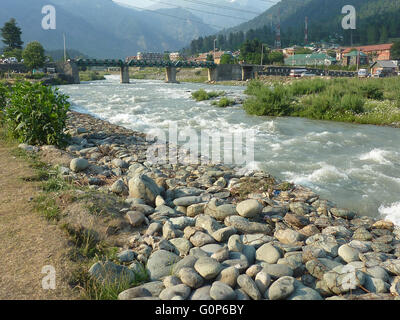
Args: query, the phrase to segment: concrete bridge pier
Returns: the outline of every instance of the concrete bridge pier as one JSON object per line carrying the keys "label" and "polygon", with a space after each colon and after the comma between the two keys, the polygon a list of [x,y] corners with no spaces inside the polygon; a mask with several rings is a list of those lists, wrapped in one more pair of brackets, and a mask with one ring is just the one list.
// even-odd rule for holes
{"label": "concrete bridge pier", "polygon": [[218,67],[214,68],[208,68],[208,81],[211,82],[216,82],[218,79]]}
{"label": "concrete bridge pier", "polygon": [[129,84],[130,80],[129,75],[129,67],[128,65],[124,65],[122,66],[121,67],[121,83],[124,84]]}
{"label": "concrete bridge pier", "polygon": [[178,83],[178,81],[176,79],[177,72],[177,68],[175,67],[166,67],[166,83]]}
{"label": "concrete bridge pier", "polygon": [[64,76],[66,81],[71,84],[80,84],[79,70],[77,64],[71,61],[67,61],[69,62],[63,62],[59,63],[56,65],[57,73],[58,73],[62,76]]}
{"label": "concrete bridge pier", "polygon": [[252,66],[242,66],[242,81],[245,81],[249,79],[253,79],[255,78],[254,69]]}

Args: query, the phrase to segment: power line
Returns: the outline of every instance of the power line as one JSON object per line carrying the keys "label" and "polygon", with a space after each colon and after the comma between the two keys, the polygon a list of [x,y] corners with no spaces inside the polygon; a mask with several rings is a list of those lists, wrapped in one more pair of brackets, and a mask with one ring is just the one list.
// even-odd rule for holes
{"label": "power line", "polygon": [[220,5],[202,1],[196,0],[181,0],[184,1],[194,3],[200,5],[208,6],[217,8],[224,9],[241,12],[242,13],[248,13],[258,15],[261,13],[259,12],[258,12],[242,9],[229,7],[229,6]]}
{"label": "power line", "polygon": [[199,9],[197,9],[189,7],[183,7],[175,5],[174,5],[160,1],[154,0],[147,0],[150,1],[155,2],[161,4],[167,5],[169,6],[173,6],[177,8],[183,9],[196,11],[209,14],[225,17],[231,18],[245,20],[243,21],[248,21],[248,19],[240,17],[228,15],[212,12]]}
{"label": "power line", "polygon": [[225,27],[217,25],[206,23],[202,21],[186,18],[179,17],[161,12],[159,11],[146,9],[131,5],[128,6],[144,11],[170,17],[181,20],[193,22],[201,24],[208,26],[212,26],[220,29],[224,29]]}

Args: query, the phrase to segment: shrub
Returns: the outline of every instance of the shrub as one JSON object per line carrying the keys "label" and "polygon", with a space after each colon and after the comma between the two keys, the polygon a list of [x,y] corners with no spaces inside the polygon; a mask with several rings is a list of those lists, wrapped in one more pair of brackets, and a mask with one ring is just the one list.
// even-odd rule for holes
{"label": "shrub", "polygon": [[248,114],[256,115],[277,116],[285,116],[290,115],[293,110],[291,106],[292,101],[292,97],[288,91],[283,85],[278,85],[274,88],[266,87],[266,86],[256,89],[252,88],[251,90],[254,90],[255,96],[248,99],[244,102],[243,106],[245,110]]}
{"label": "shrub", "polygon": [[67,113],[70,106],[65,95],[58,93],[58,89],[54,89],[45,86],[39,83],[32,84],[28,82],[20,82],[15,85],[4,115],[6,124],[11,134],[21,142],[25,142],[31,144],[50,144],[61,145],[65,142],[65,137],[63,132],[66,125]]}
{"label": "shrub", "polygon": [[314,79],[310,80],[302,80],[293,82],[290,87],[289,87],[292,94],[296,96],[317,93],[324,91],[327,86],[326,82],[320,79]]}
{"label": "shrub", "polygon": [[203,89],[201,89],[192,93],[192,97],[197,101],[201,101],[208,100],[221,96],[225,94],[225,92],[221,91],[222,92],[211,91],[213,92],[208,92]]}
{"label": "shrub", "polygon": [[357,114],[361,113],[364,111],[364,107],[365,101],[361,96],[349,94],[345,94],[341,99],[340,104],[335,107],[335,111],[340,111],[338,112],[344,113],[347,111]]}
{"label": "shrub", "polygon": [[364,84],[366,85],[361,86],[361,92],[364,97],[368,99],[381,100],[383,100],[384,95],[384,91],[375,84],[370,83]]}
{"label": "shrub", "polygon": [[235,100],[227,98],[228,97],[222,97],[217,103],[216,101],[212,103],[212,104],[217,106],[221,108],[223,108],[234,105],[235,104]]}

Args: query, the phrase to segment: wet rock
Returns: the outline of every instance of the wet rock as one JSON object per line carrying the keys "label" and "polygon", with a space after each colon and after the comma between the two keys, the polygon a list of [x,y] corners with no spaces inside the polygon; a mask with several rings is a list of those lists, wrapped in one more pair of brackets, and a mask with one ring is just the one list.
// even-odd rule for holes
{"label": "wet rock", "polygon": [[355,213],[349,210],[345,209],[331,208],[330,211],[330,213],[336,217],[342,218],[350,220],[354,218],[356,215]]}

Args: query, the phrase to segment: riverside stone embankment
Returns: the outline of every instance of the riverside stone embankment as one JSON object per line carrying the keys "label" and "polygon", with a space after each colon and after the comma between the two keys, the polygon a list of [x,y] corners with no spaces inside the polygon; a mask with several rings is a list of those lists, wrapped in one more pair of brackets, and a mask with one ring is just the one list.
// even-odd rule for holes
{"label": "riverside stone embankment", "polygon": [[[123,201],[123,207],[118,214],[127,224],[128,237],[121,241],[117,261],[99,261],[88,270],[92,277],[103,283],[123,279],[135,280],[143,265],[149,274],[148,282],[119,293],[119,299],[204,300],[233,300],[252,299],[256,300],[389,299],[400,299],[400,229],[390,222],[358,215],[354,212],[337,207],[329,201],[322,199],[308,188],[279,181],[265,172],[255,171],[242,176],[236,168],[222,165],[187,165],[153,164],[146,161],[146,151],[153,142],[146,142],[146,136],[87,115],[70,112],[68,126],[72,138],[64,153],[71,158],[69,167],[60,167],[65,179],[69,181],[86,181],[90,188],[106,194],[117,194]],[[29,151],[34,149],[28,146],[22,146]],[[113,234],[118,236],[118,227]]]}

